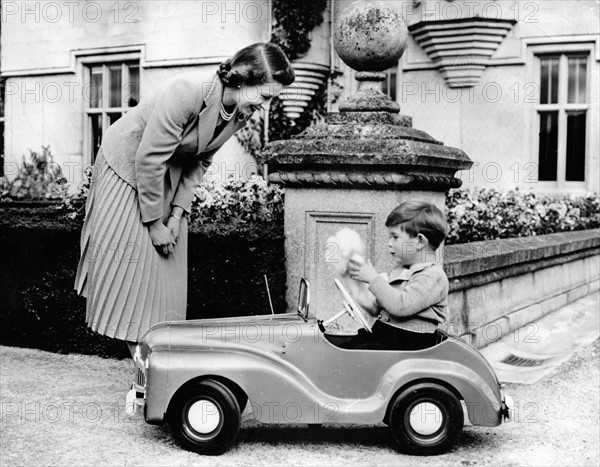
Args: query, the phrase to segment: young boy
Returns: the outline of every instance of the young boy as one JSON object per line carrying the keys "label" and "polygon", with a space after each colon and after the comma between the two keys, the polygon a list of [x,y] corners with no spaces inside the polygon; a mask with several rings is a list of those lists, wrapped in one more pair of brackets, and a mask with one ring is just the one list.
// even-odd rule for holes
{"label": "young boy", "polygon": [[431,203],[419,201],[404,201],[390,213],[385,224],[389,231],[388,247],[393,259],[396,264],[389,274],[389,278],[379,274],[370,262],[366,263],[352,259],[349,264],[348,271],[351,277],[369,284],[369,291],[376,297],[380,312],[372,328],[372,335],[357,346],[363,348],[394,350],[416,350],[430,347],[436,344],[436,329],[447,317],[447,308],[449,284],[442,267],[436,260],[436,251],[445,238],[447,231],[447,223],[443,212]]}

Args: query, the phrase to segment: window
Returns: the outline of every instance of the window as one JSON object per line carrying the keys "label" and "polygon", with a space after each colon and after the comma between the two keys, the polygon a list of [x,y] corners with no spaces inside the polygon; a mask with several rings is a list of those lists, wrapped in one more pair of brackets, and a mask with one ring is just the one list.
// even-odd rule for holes
{"label": "window", "polygon": [[588,54],[571,53],[567,54],[551,54],[538,56],[540,95],[539,103],[536,107],[539,122],[538,171],[540,181],[555,182],[560,186],[567,182],[585,182],[586,160],[586,124],[588,105],[587,78]]}
{"label": "window", "polygon": [[385,71],[386,76],[386,80],[383,81],[382,86],[382,92],[390,96],[393,101],[397,101],[396,83],[397,79],[397,66],[394,67]]}
{"label": "window", "polygon": [[138,61],[101,64],[94,64],[87,67],[89,78],[88,108],[86,108],[90,154],[92,163],[95,159],[102,140],[102,136],[106,129],[128,111],[128,109],[137,105],[139,98],[140,66]]}

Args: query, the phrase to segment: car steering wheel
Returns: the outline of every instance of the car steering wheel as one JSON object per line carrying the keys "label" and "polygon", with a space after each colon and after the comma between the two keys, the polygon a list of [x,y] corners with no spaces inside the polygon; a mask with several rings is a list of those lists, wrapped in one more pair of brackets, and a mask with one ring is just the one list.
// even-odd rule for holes
{"label": "car steering wheel", "polygon": [[371,326],[365,317],[364,312],[356,303],[352,297],[340,281],[336,277],[334,281],[342,296],[342,300],[344,305],[345,310],[349,315],[369,332],[372,332]]}

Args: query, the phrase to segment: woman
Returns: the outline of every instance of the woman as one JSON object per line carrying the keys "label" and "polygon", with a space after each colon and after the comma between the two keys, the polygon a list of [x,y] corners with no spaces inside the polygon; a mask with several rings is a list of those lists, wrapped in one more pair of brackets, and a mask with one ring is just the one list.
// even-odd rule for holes
{"label": "woman", "polygon": [[79,294],[87,298],[86,322],[91,329],[101,334],[127,341],[132,355],[136,344],[149,327],[161,321],[185,319],[187,299],[187,220],[195,190],[198,186],[215,153],[237,131],[242,128],[255,110],[266,107],[271,99],[294,80],[294,73],[287,58],[280,48],[270,43],[256,43],[241,50],[232,58],[221,64],[212,82],[204,82],[198,73],[185,73],[168,80],[108,129],[103,139],[94,167],[86,208],[86,216],[81,235],[81,254],[74,287]]}

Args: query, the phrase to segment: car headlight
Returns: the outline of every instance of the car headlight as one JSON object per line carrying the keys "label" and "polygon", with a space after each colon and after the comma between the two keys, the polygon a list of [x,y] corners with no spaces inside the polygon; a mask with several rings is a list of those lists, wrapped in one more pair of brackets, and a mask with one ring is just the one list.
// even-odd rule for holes
{"label": "car headlight", "polygon": [[134,362],[137,361],[142,361],[141,356],[141,349],[139,343],[136,347],[133,358]]}

